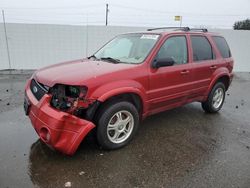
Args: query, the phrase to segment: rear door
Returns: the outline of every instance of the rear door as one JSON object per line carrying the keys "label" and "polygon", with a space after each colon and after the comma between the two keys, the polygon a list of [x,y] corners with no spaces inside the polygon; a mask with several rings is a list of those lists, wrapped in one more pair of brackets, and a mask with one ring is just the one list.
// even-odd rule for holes
{"label": "rear door", "polygon": [[211,81],[211,79],[212,75],[217,68],[218,66],[218,61],[216,60],[216,56],[215,51],[212,46],[210,41],[209,38],[204,35],[200,34],[191,34],[190,37],[191,44],[192,50],[193,74],[194,72],[193,79],[193,86],[192,95],[190,96],[194,97],[203,96],[207,90]]}

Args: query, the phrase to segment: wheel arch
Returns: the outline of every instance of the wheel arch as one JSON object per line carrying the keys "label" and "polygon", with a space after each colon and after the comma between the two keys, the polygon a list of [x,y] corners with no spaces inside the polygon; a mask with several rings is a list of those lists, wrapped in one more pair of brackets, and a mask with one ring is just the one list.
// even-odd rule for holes
{"label": "wheel arch", "polygon": [[225,73],[221,73],[223,74],[220,74],[215,77],[214,78],[210,84],[210,85],[206,93],[206,95],[207,97],[209,93],[217,82],[222,82],[225,86],[226,91],[228,90],[230,83],[230,78],[229,74]]}
{"label": "wheel arch", "polygon": [[99,109],[109,104],[121,101],[126,101],[130,102],[135,106],[141,116],[143,112],[145,107],[142,97],[136,92],[128,91],[126,92],[113,93],[113,95],[106,95],[101,98],[97,99],[102,102],[101,103],[99,107]]}
{"label": "wheel arch", "polygon": [[226,91],[228,90],[230,83],[230,77],[228,75],[224,75],[224,76],[219,77],[216,82],[217,83],[218,82],[222,82],[224,84]]}

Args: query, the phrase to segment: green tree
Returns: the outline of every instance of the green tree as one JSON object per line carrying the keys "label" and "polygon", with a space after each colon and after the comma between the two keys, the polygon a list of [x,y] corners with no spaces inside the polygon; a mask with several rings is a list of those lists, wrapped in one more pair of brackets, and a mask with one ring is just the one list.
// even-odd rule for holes
{"label": "green tree", "polygon": [[235,31],[236,30],[250,30],[250,19],[245,19],[247,20],[239,21],[235,22],[233,27]]}

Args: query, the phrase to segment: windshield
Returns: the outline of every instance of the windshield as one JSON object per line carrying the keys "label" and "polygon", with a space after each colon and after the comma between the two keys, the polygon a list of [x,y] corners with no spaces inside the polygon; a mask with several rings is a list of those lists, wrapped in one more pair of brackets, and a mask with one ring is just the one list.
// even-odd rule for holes
{"label": "windshield", "polygon": [[136,64],[142,63],[148,55],[153,47],[157,41],[160,35],[156,34],[124,34],[126,35],[122,35],[118,36],[112,40],[103,47],[96,53],[93,55],[97,59],[110,60],[117,61],[116,62]]}

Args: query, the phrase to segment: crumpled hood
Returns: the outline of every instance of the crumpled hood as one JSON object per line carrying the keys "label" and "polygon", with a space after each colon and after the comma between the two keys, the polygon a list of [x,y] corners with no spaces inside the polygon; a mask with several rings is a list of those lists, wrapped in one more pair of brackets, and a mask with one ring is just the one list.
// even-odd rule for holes
{"label": "crumpled hood", "polygon": [[50,87],[51,87],[57,83],[63,84],[74,85],[80,85],[84,83],[86,81],[93,78],[96,78],[105,74],[113,73],[124,69],[130,69],[128,68],[136,66],[135,65],[119,63],[121,64],[115,64],[107,62],[101,61],[96,61],[85,59],[87,60],[78,60],[62,63],[57,64],[43,68],[37,71],[34,75],[35,79],[39,82]]}

